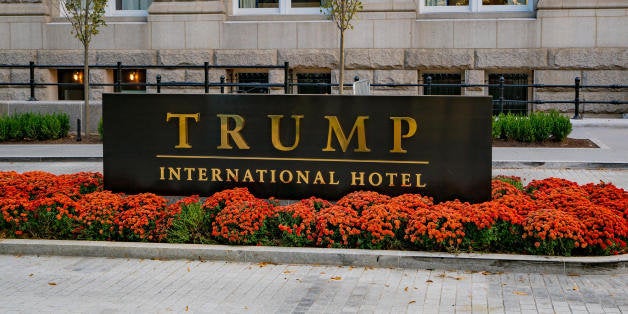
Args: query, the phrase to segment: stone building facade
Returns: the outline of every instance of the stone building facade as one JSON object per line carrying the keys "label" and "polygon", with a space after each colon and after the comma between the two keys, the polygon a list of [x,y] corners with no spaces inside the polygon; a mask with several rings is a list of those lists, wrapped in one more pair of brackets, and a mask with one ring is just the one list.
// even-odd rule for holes
{"label": "stone building facade", "polygon": [[[356,75],[375,84],[423,84],[427,76],[434,76],[437,81],[476,84],[494,83],[497,74],[516,79],[518,83],[564,85],[573,84],[575,77],[581,77],[583,85],[628,85],[628,0],[363,0],[364,8],[346,35],[346,81],[351,83]],[[107,15],[107,25],[93,41],[89,64],[158,65],[235,65],[260,66],[290,64],[289,79],[296,82],[304,78],[337,81],[338,49],[339,35],[334,23],[321,14],[318,3],[305,0],[212,0],[206,1],[152,0],[110,0]],[[82,64],[82,47],[71,34],[71,26],[61,14],[57,0],[0,0],[0,64],[26,64],[30,61],[48,65]],[[217,83],[222,75],[235,82],[247,78],[238,73],[263,73],[260,77],[272,83],[283,83],[284,69],[247,69],[211,68],[209,81]],[[162,69],[147,69],[142,75],[149,84],[159,74],[164,82],[173,81],[204,82],[203,69]],[[567,87],[524,89],[525,100],[558,100],[573,99],[573,90]],[[585,100],[628,100],[628,89],[584,88],[580,96]],[[586,112],[619,116],[628,111],[628,104],[592,104],[585,107]],[[0,100],[24,100],[29,98],[29,88],[0,86]],[[0,82],[28,82],[28,69],[0,69]],[[402,94],[419,95],[426,92],[422,87],[374,87],[373,94]],[[36,99],[53,101],[64,97],[55,86],[37,87]],[[91,71],[92,81],[98,83],[112,83],[116,75],[115,70],[98,68]],[[61,71],[50,68],[36,70],[36,82],[55,82],[60,79]],[[573,104],[527,104],[526,110],[560,109],[566,112],[573,110]],[[486,87],[467,87],[455,92],[466,95],[495,94]],[[113,87],[94,87],[91,98],[98,100],[103,91],[111,91]],[[180,92],[203,92],[202,88],[176,89]],[[272,88],[270,93],[284,93],[282,88]],[[221,92],[216,87],[209,92]]]}

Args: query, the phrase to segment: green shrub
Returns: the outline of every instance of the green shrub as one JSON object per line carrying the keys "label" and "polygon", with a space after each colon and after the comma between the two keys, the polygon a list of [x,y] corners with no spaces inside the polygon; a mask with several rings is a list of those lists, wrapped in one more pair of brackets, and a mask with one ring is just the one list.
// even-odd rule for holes
{"label": "green shrub", "polygon": [[0,116],[0,143],[9,139],[9,126],[7,120],[7,118],[5,117]]}
{"label": "green shrub", "polygon": [[531,142],[535,140],[535,131],[532,124],[530,119],[526,117],[517,117],[517,134],[515,139],[522,142]]}
{"label": "green shrub", "polygon": [[502,121],[503,114],[498,115],[500,116],[493,116],[492,125],[492,138],[499,139],[503,137],[502,133],[503,131],[503,119]]}
{"label": "green shrub", "polygon": [[518,130],[518,122],[517,117],[509,113],[510,114],[504,115],[501,119],[503,120],[502,129],[503,138],[507,140],[517,140]]}
{"label": "green shrub", "polygon": [[40,122],[39,115],[31,113],[26,113],[19,116],[19,120],[23,131],[23,137],[26,139],[34,140],[38,138],[38,131]]}
{"label": "green shrub", "polygon": [[69,117],[67,114],[63,113],[56,113],[52,115],[59,121],[60,126],[60,130],[58,135],[58,139],[59,138],[67,137],[70,129],[70,122]]}
{"label": "green shrub", "polygon": [[99,137],[102,142],[103,139],[103,122],[102,118],[101,118],[98,124],[98,131]]}
{"label": "green shrub", "polygon": [[534,141],[539,142],[545,141],[550,138],[552,129],[552,125],[551,118],[548,114],[540,112],[532,113],[529,117],[532,127],[534,131]]}
{"label": "green shrub", "polygon": [[21,124],[19,119],[12,117],[8,117],[7,121],[8,129],[8,140],[21,140],[24,138]]}
{"label": "green shrub", "polygon": [[571,121],[567,117],[561,116],[557,111],[552,111],[548,113],[539,112],[530,114],[530,116],[517,116],[510,113],[505,115],[503,114],[493,118],[492,134],[493,138],[499,138],[507,140],[514,140],[522,142],[541,142],[550,139],[557,141],[562,141],[568,136],[572,129]]}
{"label": "green shrub", "polygon": [[185,205],[184,203],[181,207],[181,211],[174,218],[171,226],[168,231],[167,241],[171,243],[209,243],[207,236],[211,234],[209,228],[211,224],[200,202]]}
{"label": "green shrub", "polygon": [[552,111],[548,114],[551,116],[552,124],[552,139],[555,141],[562,141],[571,133],[572,129],[572,125],[569,118],[565,117],[561,115],[556,111]]}
{"label": "green shrub", "polygon": [[64,113],[45,114],[33,113],[22,113],[11,116],[0,117],[0,141],[16,140],[19,141],[24,139],[35,140],[42,140],[55,139],[67,137],[70,128],[68,115]]}

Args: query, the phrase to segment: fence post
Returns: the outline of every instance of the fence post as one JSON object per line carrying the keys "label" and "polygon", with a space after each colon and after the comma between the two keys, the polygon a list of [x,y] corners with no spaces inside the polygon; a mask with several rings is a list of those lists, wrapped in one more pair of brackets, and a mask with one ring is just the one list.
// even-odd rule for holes
{"label": "fence post", "polygon": [[205,92],[206,94],[209,93],[209,62],[204,62],[204,80]]}
{"label": "fence post", "polygon": [[82,131],[81,124],[81,119],[79,119],[81,118],[77,119],[77,136],[76,141],[81,141],[82,139],[81,135]]}
{"label": "fence post", "polygon": [[504,111],[504,87],[505,79],[503,75],[499,77],[499,99],[500,113],[503,113]]}
{"label": "fence post", "polygon": [[582,119],[582,117],[579,112],[580,98],[580,86],[581,80],[578,76],[575,79],[575,86],[574,84],[575,92],[575,102],[574,100],[575,106],[575,110],[574,115],[572,119]]}
{"label": "fence post", "polygon": [[221,75],[220,79],[221,87],[220,85],[220,90],[221,94],[224,94],[224,90],[225,76],[223,75]]}
{"label": "fence post", "polygon": [[35,70],[34,72],[35,66],[33,61],[30,61],[29,64],[30,73],[29,75],[30,95],[29,101],[34,101],[38,100],[35,98]]}
{"label": "fence post", "polygon": [[156,83],[157,93],[160,93],[161,91],[161,75],[158,74],[156,77]]}
{"label": "fence post", "polygon": [[432,85],[432,78],[431,76],[427,76],[426,81],[427,85],[425,95],[431,95]]}
{"label": "fence post", "polygon": [[117,75],[115,83],[115,91],[116,93],[120,93],[121,91],[122,68],[122,66],[121,62],[117,62],[117,66],[116,71],[117,71]]}
{"label": "fence post", "polygon": [[289,63],[287,60],[284,64],[284,94],[289,94],[290,87],[289,82]]}

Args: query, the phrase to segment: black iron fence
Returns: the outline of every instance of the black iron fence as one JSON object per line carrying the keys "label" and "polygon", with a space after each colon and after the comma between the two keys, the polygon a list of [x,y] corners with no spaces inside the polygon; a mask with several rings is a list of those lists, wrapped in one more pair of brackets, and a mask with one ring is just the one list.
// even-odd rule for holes
{"label": "black iron fence", "polygon": [[[296,82],[291,79],[289,63],[274,66],[244,65],[210,65],[208,61],[201,65],[124,65],[119,61],[116,65],[91,65],[90,69],[105,69],[114,71],[114,81],[110,83],[90,83],[90,86],[113,86],[115,92],[122,92],[124,87],[154,87],[156,92],[161,93],[163,87],[192,87],[203,88],[205,93],[209,93],[210,88],[219,88],[221,93],[269,93],[271,89],[282,89],[285,94],[291,94],[294,86],[299,90],[315,90],[331,92],[332,88],[338,88],[339,84],[331,83],[331,79],[326,82],[314,82],[310,79],[303,82]],[[459,95],[464,88],[488,88],[489,95],[493,96],[493,114],[508,112],[527,114],[529,104],[574,104],[574,119],[580,118],[586,104],[602,104],[623,105],[628,104],[627,100],[585,100],[580,98],[580,92],[584,89],[589,89],[613,91],[624,91],[628,89],[628,85],[613,84],[609,85],[582,85],[579,77],[574,77],[574,84],[521,84],[521,78],[514,80],[512,84],[507,84],[505,77],[501,75],[495,78],[490,78],[488,84],[475,84],[455,83],[450,76],[446,77],[445,83],[434,83],[434,78],[430,75],[423,75],[422,83],[410,84],[369,84],[373,88],[410,88],[417,87],[418,94],[428,95],[447,94],[455,90]],[[178,81],[163,81],[161,74],[156,74],[154,83],[146,81],[129,83],[122,80],[122,70],[140,70],[156,69],[167,70],[175,70],[179,69],[192,70],[203,70],[204,76],[203,82]],[[42,65],[31,62],[27,65],[6,65],[0,64],[0,69],[29,69],[29,82],[0,82],[0,86],[30,87],[30,96],[27,100],[36,101],[35,92],[37,87],[53,86],[79,88],[82,84],[62,82],[35,82],[35,69],[71,70],[82,69],[83,65]],[[219,81],[210,82],[210,69],[244,70],[284,69],[284,83],[272,83],[256,81],[249,78],[246,82],[241,82],[237,78],[231,79],[221,75]],[[508,92],[514,89],[525,89],[524,95],[530,89],[556,89],[573,91],[574,98],[557,100],[542,100],[538,99],[530,100],[518,93]],[[345,82],[344,87],[353,86]],[[442,82],[442,78],[437,78],[438,82]],[[355,82],[360,79],[356,75]]]}

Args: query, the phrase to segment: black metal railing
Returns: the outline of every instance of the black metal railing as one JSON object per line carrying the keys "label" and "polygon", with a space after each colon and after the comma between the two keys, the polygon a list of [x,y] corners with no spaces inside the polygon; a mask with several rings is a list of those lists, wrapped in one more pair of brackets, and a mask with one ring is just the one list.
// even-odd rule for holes
{"label": "black metal railing", "polygon": [[[309,87],[329,91],[334,88],[338,88],[339,84],[328,82],[314,82],[310,80],[295,82],[290,79],[290,69],[288,61],[281,65],[210,65],[208,61],[201,65],[127,65],[117,62],[116,64],[102,65],[90,65],[90,69],[106,69],[115,71],[114,81],[110,83],[89,83],[95,87],[113,86],[115,92],[122,92],[124,87],[154,87],[156,92],[161,93],[163,87],[192,87],[203,88],[204,93],[209,93],[211,88],[219,88],[221,93],[243,93],[263,91],[267,93],[273,88],[282,88],[285,94],[291,93],[293,87]],[[574,119],[581,118],[581,108],[586,104],[604,104],[621,105],[628,104],[627,100],[593,100],[585,101],[579,96],[582,89],[626,90],[628,86],[616,84],[608,85],[582,85],[579,77],[574,77],[574,84],[520,84],[521,78],[513,84],[507,84],[503,75],[499,76],[496,84],[494,79],[490,80],[488,84],[475,84],[453,83],[450,76],[445,77],[448,83],[435,83],[431,75],[423,75],[423,83],[411,84],[369,84],[373,88],[391,88],[418,87],[418,94],[433,95],[444,91],[461,90],[465,88],[488,88],[493,98],[493,112],[496,114],[510,111],[509,106],[517,105],[526,111],[519,113],[527,114],[527,104],[561,104],[570,103],[574,105]],[[122,70],[138,70],[159,69],[163,70],[192,69],[203,69],[203,82],[182,82],[172,81],[164,82],[160,73],[155,76],[155,82],[139,82],[127,83],[122,81],[122,72]],[[12,65],[0,64],[0,69],[29,69],[29,77],[28,82],[0,82],[0,86],[30,87],[30,95],[27,100],[36,101],[35,92],[37,87],[53,86],[79,88],[83,84],[75,83],[51,82],[37,82],[35,70],[40,69],[69,70],[81,70],[83,65],[46,65],[36,64],[31,61],[28,65],[20,64]],[[246,79],[250,82],[231,81],[222,74],[218,82],[210,82],[210,69],[221,69],[239,71],[267,69],[284,69],[284,83],[269,83],[257,82],[253,79]],[[568,89],[573,91],[574,95],[573,99],[555,100],[527,100],[520,96],[514,97],[505,91],[515,88],[527,89]],[[344,87],[353,85],[345,82]],[[443,81],[439,77],[436,81]]]}

